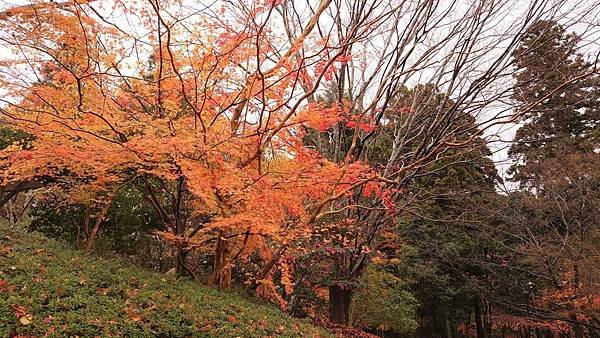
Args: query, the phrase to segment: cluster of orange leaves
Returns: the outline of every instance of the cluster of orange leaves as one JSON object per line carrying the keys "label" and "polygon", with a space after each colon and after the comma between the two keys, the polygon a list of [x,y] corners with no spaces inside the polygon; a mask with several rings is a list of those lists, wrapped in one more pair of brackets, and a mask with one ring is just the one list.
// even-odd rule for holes
{"label": "cluster of orange leaves", "polygon": [[[109,200],[117,187],[136,177],[152,177],[171,183],[184,178],[186,190],[193,196],[185,202],[194,213],[213,215],[205,229],[221,229],[256,232],[284,243],[309,232],[311,207],[373,174],[369,166],[359,162],[341,166],[330,162],[302,144],[303,125],[323,131],[349,115],[345,108],[314,103],[303,106],[297,114],[290,111],[285,100],[299,75],[306,76],[306,71],[291,66],[298,63],[282,60],[276,64],[269,77],[248,74],[238,66],[255,64],[257,47],[265,54],[273,47],[267,35],[251,36],[241,28],[249,22],[242,17],[221,28],[199,17],[197,26],[183,32],[173,23],[168,42],[164,31],[158,32],[155,26],[156,20],[150,4],[136,3],[127,12],[137,11],[140,25],[148,31],[145,54],[131,62],[131,45],[140,44],[134,34],[104,23],[78,5],[67,11],[52,7],[32,13],[20,13],[1,23],[3,31],[11,33],[15,41],[12,54],[1,62],[0,86],[11,93],[2,110],[4,122],[33,136],[29,147],[11,146],[0,152],[0,175],[3,184],[42,178],[52,183],[61,183],[60,189],[76,202],[92,198]],[[288,293],[292,286],[289,268],[281,264],[282,283]],[[238,126],[232,121],[233,111],[243,102],[243,115]],[[269,12],[275,1],[262,3],[255,11]],[[36,79],[24,84],[22,72]],[[33,25],[21,25],[24,20],[33,20]],[[188,44],[190,40],[202,41],[202,44]],[[369,192],[377,191],[376,186],[371,184]]]}
{"label": "cluster of orange leaves", "polygon": [[554,288],[545,290],[541,299],[541,305],[545,307],[556,307],[557,304],[563,311],[562,315],[569,316],[575,312],[577,321],[587,321],[591,318],[597,318],[600,314],[600,294],[597,289],[593,287],[589,290],[580,287],[580,285],[575,285],[575,279],[574,272],[570,271],[563,274],[562,287],[558,289]]}
{"label": "cluster of orange leaves", "polygon": [[[574,283],[575,278],[574,273],[571,271],[563,274],[563,278],[561,288],[548,288],[542,291],[542,296],[535,301],[535,305],[544,309],[562,309],[557,313],[564,317],[582,322],[587,322],[592,318],[597,317],[600,312],[600,295],[596,292],[585,292]],[[545,320],[529,317],[501,313],[494,316],[494,329],[500,330],[504,327],[510,328],[516,331],[523,329],[547,329],[555,333],[568,332],[572,329],[570,322],[554,319],[549,319]]]}
{"label": "cluster of orange leaves", "polygon": [[570,330],[570,326],[566,322],[555,320],[543,320],[532,318],[533,317],[518,316],[501,313],[494,316],[493,329],[500,331],[504,328],[509,328],[516,331],[524,329],[547,329],[553,332],[559,333],[560,332],[567,332]]}

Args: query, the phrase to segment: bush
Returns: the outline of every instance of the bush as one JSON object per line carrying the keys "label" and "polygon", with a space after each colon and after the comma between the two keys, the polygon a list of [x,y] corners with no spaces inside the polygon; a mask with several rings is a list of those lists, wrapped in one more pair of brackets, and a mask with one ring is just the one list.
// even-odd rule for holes
{"label": "bush", "polygon": [[402,281],[392,274],[382,269],[374,268],[369,268],[361,285],[358,289],[355,295],[351,311],[351,318],[354,325],[362,327],[367,327],[383,331],[387,331],[391,330],[400,334],[412,334],[417,328],[416,313],[417,301]]}

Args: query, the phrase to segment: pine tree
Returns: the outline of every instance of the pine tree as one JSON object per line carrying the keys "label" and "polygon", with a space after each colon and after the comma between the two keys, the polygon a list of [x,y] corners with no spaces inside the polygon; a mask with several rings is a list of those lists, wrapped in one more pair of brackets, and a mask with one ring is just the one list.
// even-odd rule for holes
{"label": "pine tree", "polygon": [[600,160],[600,112],[597,107],[600,96],[600,85],[595,66],[585,58],[578,48],[581,37],[574,33],[567,33],[564,27],[553,21],[539,21],[531,27],[521,40],[514,54],[516,68],[514,100],[518,104],[517,113],[523,114],[524,124],[517,132],[509,154],[516,162],[511,169],[514,181],[519,181],[524,190],[509,197],[519,205],[521,216],[506,217],[505,222],[512,225],[510,231],[523,241],[519,246],[538,275],[545,275],[550,282],[543,291],[544,302],[557,314],[572,321],[572,329],[576,337],[583,337],[583,322],[589,323],[589,318],[596,318],[593,307],[579,306],[584,303],[581,299],[594,299],[599,296],[592,285],[600,279],[598,272],[592,267],[597,265],[598,249],[597,242],[600,235],[600,225],[597,211],[600,206],[598,164]]}
{"label": "pine tree", "polygon": [[544,172],[544,160],[558,158],[566,154],[593,152],[598,146],[598,131],[600,119],[597,103],[599,96],[597,76],[587,76],[593,73],[593,65],[585,59],[578,49],[578,43],[581,39],[576,33],[567,33],[564,27],[554,21],[539,21],[533,25],[523,37],[513,55],[516,67],[513,99],[517,105],[517,113],[522,115],[523,126],[516,132],[514,142],[509,151],[509,155],[516,163],[510,168],[514,181],[521,181],[522,186],[533,184],[538,187]]}

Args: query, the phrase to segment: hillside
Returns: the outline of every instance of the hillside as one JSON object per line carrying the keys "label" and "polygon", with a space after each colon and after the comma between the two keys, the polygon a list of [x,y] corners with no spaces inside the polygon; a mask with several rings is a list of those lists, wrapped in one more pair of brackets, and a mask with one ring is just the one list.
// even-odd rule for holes
{"label": "hillside", "polygon": [[190,281],[176,281],[174,277],[147,271],[126,264],[117,260],[109,260],[72,250],[63,244],[36,234],[28,234],[12,231],[0,225],[0,337],[17,335],[36,336],[70,336],[91,337],[96,336],[167,337],[263,337],[267,336],[290,337],[318,337],[329,336],[324,330],[315,327],[309,322],[291,318],[271,306],[258,304],[235,293],[220,293],[213,289]]}

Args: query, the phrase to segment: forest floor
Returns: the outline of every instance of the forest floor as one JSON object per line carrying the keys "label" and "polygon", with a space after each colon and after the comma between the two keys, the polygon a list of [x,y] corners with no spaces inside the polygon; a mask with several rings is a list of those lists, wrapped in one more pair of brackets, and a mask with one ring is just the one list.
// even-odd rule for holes
{"label": "forest floor", "polygon": [[0,337],[22,336],[81,337],[107,336],[154,337],[324,337],[331,336],[326,330],[315,326],[308,320],[301,320],[290,317],[273,307],[233,292],[221,292],[188,280],[176,279],[171,276],[144,270],[115,259],[104,259],[95,255],[74,250],[65,244],[39,235],[10,230],[6,226],[0,225]]}

